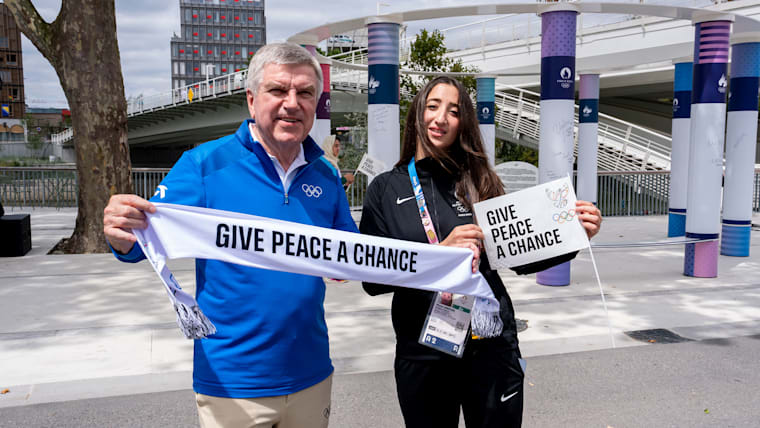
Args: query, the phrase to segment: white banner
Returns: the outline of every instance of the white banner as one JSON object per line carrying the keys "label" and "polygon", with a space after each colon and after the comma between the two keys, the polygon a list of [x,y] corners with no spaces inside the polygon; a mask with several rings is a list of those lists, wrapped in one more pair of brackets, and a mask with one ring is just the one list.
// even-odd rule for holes
{"label": "white banner", "polygon": [[247,266],[316,276],[366,281],[438,292],[442,291],[481,297],[498,308],[498,304],[484,277],[478,272],[473,274],[471,269],[473,253],[468,249],[426,244],[358,234],[268,218],[211,209],[160,203],[155,203],[156,213],[148,214],[149,228],[138,232],[147,243],[146,250],[154,260],[181,258],[214,259]]}
{"label": "white banner", "polygon": [[492,268],[506,268],[524,265],[575,251],[589,247],[588,237],[575,212],[576,199],[570,178],[567,177],[474,204],[474,210],[479,225],[483,230],[485,247]]}

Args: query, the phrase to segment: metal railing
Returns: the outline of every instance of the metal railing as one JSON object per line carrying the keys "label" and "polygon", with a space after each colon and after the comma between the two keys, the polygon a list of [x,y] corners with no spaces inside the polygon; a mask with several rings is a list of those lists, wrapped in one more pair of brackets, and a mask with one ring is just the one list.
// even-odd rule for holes
{"label": "metal railing", "polygon": [[0,167],[0,201],[6,209],[13,206],[28,207],[54,207],[59,208],[77,206],[77,190],[76,169],[72,167]]}
{"label": "metal railing", "polygon": [[247,75],[246,69],[233,73],[190,84],[162,93],[146,96],[138,96],[127,100],[127,112],[128,116],[169,108],[211,98],[215,98],[245,91]]}
{"label": "metal railing", "polygon": [[598,172],[597,181],[598,188],[597,199],[597,205],[605,216],[658,215],[667,214],[669,202],[668,198],[670,178],[670,171],[662,171],[614,172],[608,171]]}
{"label": "metal railing", "polygon": [[[62,166],[58,167],[0,167],[0,200],[4,207],[51,207],[60,208],[77,206],[78,184],[76,167],[72,166]],[[147,199],[153,195],[158,185],[168,172],[170,168],[132,168],[132,177],[136,194]]]}
{"label": "metal railing", "polygon": [[51,134],[50,137],[52,143],[61,145],[73,139],[73,128],[68,128],[59,133]]}
{"label": "metal railing", "polygon": [[[346,190],[349,205],[352,210],[360,210],[363,206],[364,199],[368,183],[368,177],[363,174],[354,174],[354,182]],[[341,174],[350,173],[356,173],[352,170],[342,170]]]}
{"label": "metal railing", "polygon": [[[670,137],[659,133],[599,112],[598,139],[600,146],[598,159],[600,170],[666,170],[670,168]],[[540,106],[538,101],[540,94],[520,88],[503,86],[496,91],[496,104],[498,108],[495,117],[498,126],[516,138],[526,136],[538,143],[539,138]],[[575,105],[575,134],[577,139],[578,113],[578,105]]]}
{"label": "metal railing", "polygon": [[[670,175],[669,171],[599,171],[598,176],[598,205],[605,216],[656,215],[667,213]],[[75,167],[64,167],[0,167],[0,200],[5,208],[11,210],[15,207],[57,207],[77,207],[77,175]],[[152,197],[158,185],[168,172],[169,168],[133,168],[132,175],[136,194],[146,199]],[[362,174],[356,174],[354,183],[346,190],[350,207],[355,210],[362,207],[367,186],[367,177]],[[754,177],[753,204],[753,211],[760,212],[760,169],[756,169]]]}

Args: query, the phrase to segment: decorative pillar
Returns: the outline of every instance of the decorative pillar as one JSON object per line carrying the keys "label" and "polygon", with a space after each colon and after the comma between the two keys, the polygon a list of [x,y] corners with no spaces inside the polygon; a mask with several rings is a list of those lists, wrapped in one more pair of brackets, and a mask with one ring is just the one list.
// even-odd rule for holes
{"label": "decorative pillar", "polygon": [[491,76],[478,76],[476,80],[477,84],[477,111],[479,124],[483,145],[491,166],[495,166],[495,77]]}
{"label": "decorative pillar", "polygon": [[671,163],[668,220],[668,237],[685,236],[687,206],[687,192],[691,119],[690,121],[692,90],[692,77],[693,69],[692,62],[680,62],[675,64],[672,124],[671,132],[672,136]]}
{"label": "decorative pillar", "polygon": [[[309,134],[319,147],[321,146],[325,138],[330,135],[331,128],[330,117],[330,60],[326,60],[320,59],[319,61],[323,77],[323,85],[322,92],[317,105],[315,121]],[[317,57],[316,44],[306,44],[302,46],[309,51],[313,56]]]}
{"label": "decorative pillar", "polygon": [[695,34],[690,140],[687,199],[686,238],[717,239],[714,241],[685,244],[684,275],[697,277],[713,277],[717,276],[721,201],[721,187],[723,175],[723,157],[726,109],[727,71],[730,32],[733,15],[705,12],[694,18]]}
{"label": "decorative pillar", "polygon": [[390,22],[388,17],[377,17],[368,24],[368,156],[379,160],[389,168],[393,166],[400,159],[399,96],[399,36],[400,22]]}
{"label": "decorative pillar", "polygon": [[578,137],[577,180],[577,198],[597,204],[597,160],[598,138],[599,74],[581,74],[579,85],[579,114]]}
{"label": "decorative pillar", "polygon": [[751,233],[754,167],[756,147],[758,112],[758,88],[760,73],[760,33],[735,34],[732,40],[732,52],[727,121],[725,158],[726,162],[723,197],[721,254],[729,256],[749,257],[750,253],[750,237]]}
{"label": "decorative pillar", "polygon": [[[539,183],[543,183],[571,175],[574,157],[574,97],[577,6],[565,3],[544,6],[541,11],[542,29],[541,52],[541,93],[540,108],[541,114],[539,138]],[[570,285],[570,261],[538,273],[536,282],[543,285],[560,286]]]}

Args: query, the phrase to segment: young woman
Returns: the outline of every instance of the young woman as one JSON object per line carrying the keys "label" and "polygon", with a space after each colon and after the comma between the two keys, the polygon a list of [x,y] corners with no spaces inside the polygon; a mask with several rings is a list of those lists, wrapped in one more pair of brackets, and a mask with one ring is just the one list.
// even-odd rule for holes
{"label": "young woman", "polygon": [[341,147],[339,138],[335,135],[329,135],[324,140],[321,147],[324,152],[324,157],[335,169],[341,176],[341,181],[344,188],[352,184],[354,180],[354,175],[351,173],[342,174],[338,164],[340,151]]}
{"label": "young woman", "polygon": [[[523,401],[523,375],[512,303],[497,272],[491,269],[485,254],[480,252],[483,231],[473,223],[472,204],[504,194],[501,182],[490,166],[484,150],[472,102],[461,83],[449,77],[438,77],[430,82],[415,96],[407,117],[401,158],[395,168],[376,177],[367,190],[360,227],[362,233],[414,241],[471,248],[474,253],[473,272],[477,269],[484,275],[500,303],[500,317],[503,323],[502,334],[492,338],[470,338],[460,359],[418,343],[434,293],[365,282],[364,288],[371,296],[393,291],[392,320],[397,340],[394,368],[400,406],[407,427],[457,427],[461,406],[467,428],[521,426]],[[590,238],[598,232],[601,221],[600,211],[588,202],[579,201],[576,209]],[[426,227],[421,218],[411,180],[414,175],[418,176],[431,225]],[[575,254],[528,266],[519,273],[536,272],[573,258]],[[446,305],[452,298],[443,294],[441,301]]]}

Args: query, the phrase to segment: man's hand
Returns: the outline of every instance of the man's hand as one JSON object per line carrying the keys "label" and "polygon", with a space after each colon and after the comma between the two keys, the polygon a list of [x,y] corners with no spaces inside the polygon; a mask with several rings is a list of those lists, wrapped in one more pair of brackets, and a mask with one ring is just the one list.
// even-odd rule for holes
{"label": "man's hand", "polygon": [[480,242],[485,238],[480,227],[474,224],[456,226],[447,237],[440,243],[441,245],[457,247],[470,248],[474,254],[473,260],[472,271],[475,274],[478,270],[480,251]]}
{"label": "man's hand", "polygon": [[148,201],[136,195],[124,194],[112,195],[108,204],[104,210],[104,232],[107,239],[113,248],[120,253],[125,254],[131,250],[136,240],[135,236],[129,231],[135,228],[143,229],[147,227],[147,220],[143,211],[153,213],[157,210],[154,205]]}
{"label": "man's hand", "polygon": [[576,203],[576,213],[581,221],[582,225],[585,229],[589,239],[590,239],[598,233],[600,229],[602,221],[602,215],[599,209],[592,203],[587,201],[577,200]]}

